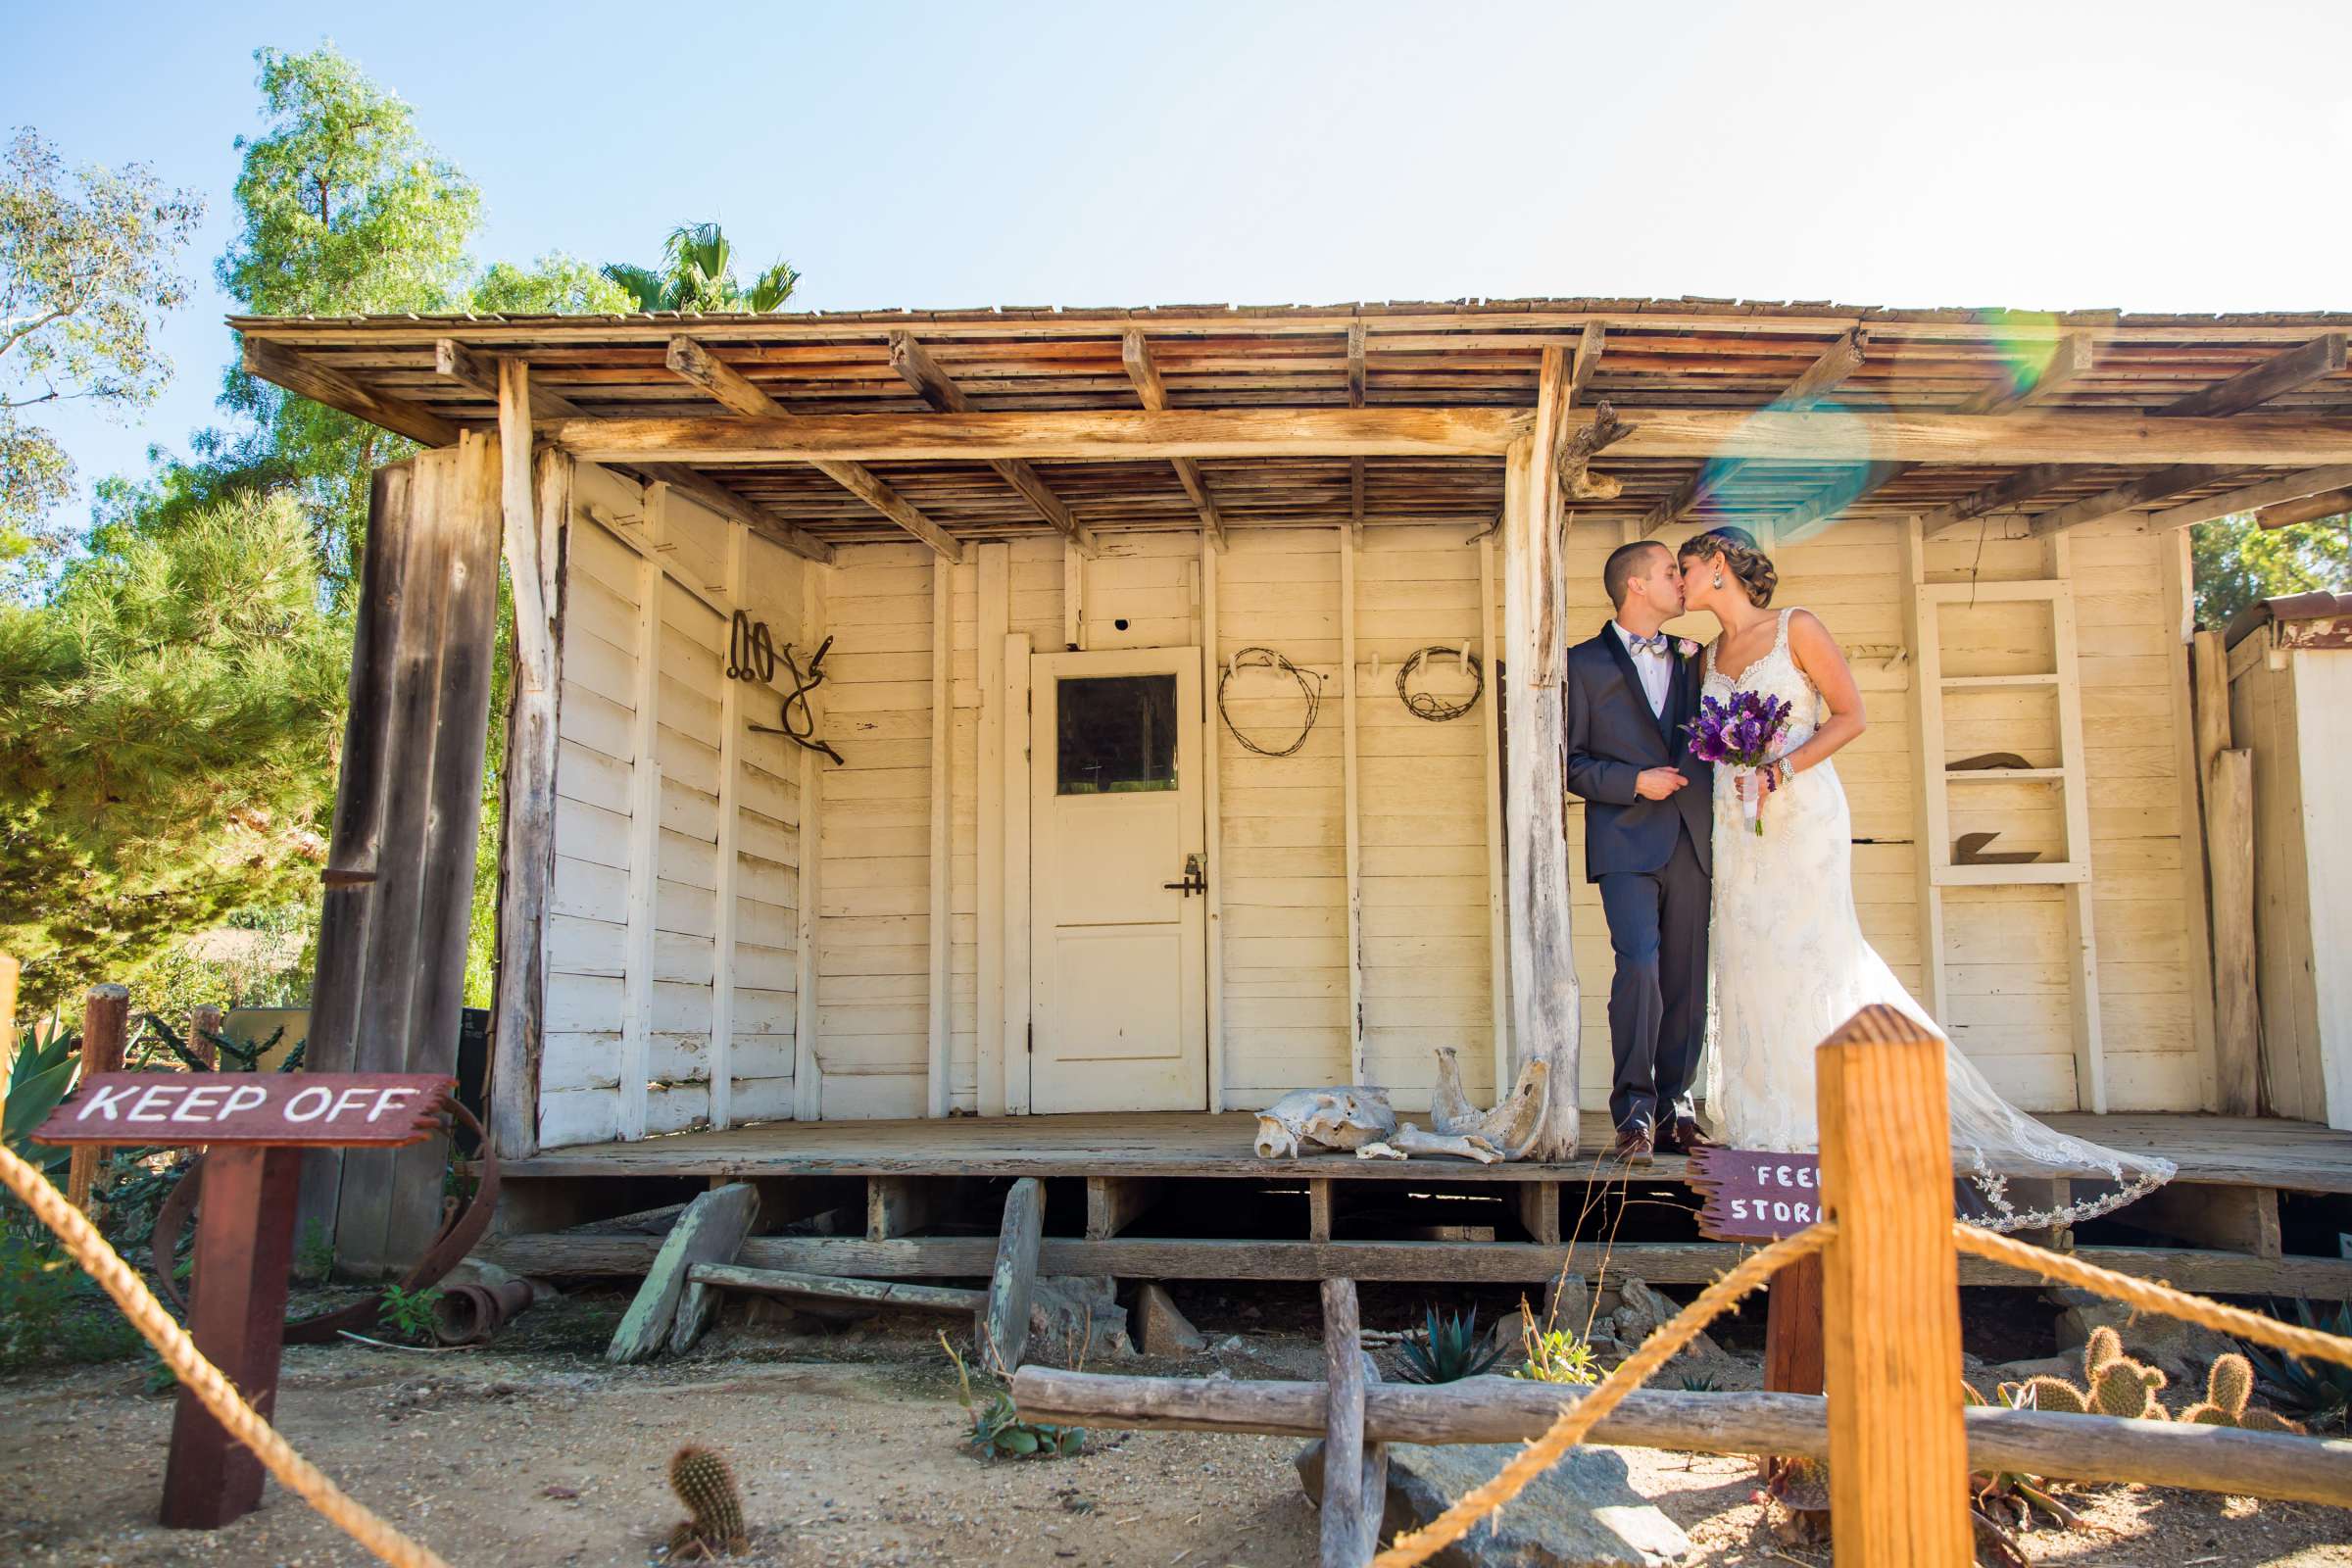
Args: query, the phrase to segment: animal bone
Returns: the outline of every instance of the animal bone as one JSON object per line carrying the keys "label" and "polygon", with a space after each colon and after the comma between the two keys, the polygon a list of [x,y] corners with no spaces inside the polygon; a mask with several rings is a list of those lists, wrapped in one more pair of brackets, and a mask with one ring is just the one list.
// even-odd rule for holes
{"label": "animal bone", "polygon": [[1384,1089],[1359,1085],[1328,1089],[1302,1089],[1292,1092],[1259,1112],[1255,1152],[1261,1158],[1292,1158],[1323,1152],[1354,1151],[1395,1134],[1397,1120]]}
{"label": "animal bone", "polygon": [[1524,1158],[1543,1124],[1547,1100],[1549,1063],[1539,1059],[1525,1062],[1510,1093],[1491,1110],[1480,1111],[1470,1102],[1462,1086],[1456,1051],[1450,1047],[1438,1047],[1438,1078],[1432,1094],[1431,1123],[1438,1133],[1479,1137],[1497,1150],[1505,1160]]}
{"label": "animal bone", "polygon": [[[1395,1151],[1395,1157],[1403,1158],[1415,1153],[1457,1155],[1483,1163],[1497,1163],[1506,1156],[1485,1138],[1475,1135],[1442,1135],[1426,1133],[1412,1123],[1403,1123],[1393,1137],[1377,1147]],[[1364,1157],[1369,1151],[1359,1148],[1357,1156]]]}

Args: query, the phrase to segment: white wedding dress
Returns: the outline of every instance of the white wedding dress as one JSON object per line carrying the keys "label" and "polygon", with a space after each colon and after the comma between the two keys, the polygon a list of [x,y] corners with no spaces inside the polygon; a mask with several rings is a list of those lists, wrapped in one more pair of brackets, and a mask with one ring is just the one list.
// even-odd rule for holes
{"label": "white wedding dress", "polygon": [[[1758,832],[1743,819],[1730,767],[1715,768],[1707,1100],[1720,1141],[1733,1148],[1784,1152],[1817,1151],[1814,1049],[1868,1004],[1893,1006],[1943,1036],[1862,935],[1852,892],[1850,809],[1833,762],[1824,760],[1764,800]],[[2159,1157],[2131,1155],[2055,1132],[2005,1102],[1945,1036],[1953,1163],[1967,1184],[1958,1196],[1961,1217],[2000,1230],[2056,1226],[2117,1208],[2170,1179],[2176,1167]],[[1821,699],[1788,651],[1788,611],[1782,611],[1773,647],[1734,680],[1716,670],[1716,647],[1707,649],[1702,691],[1721,702],[1741,689],[1788,702],[1792,714],[1777,750],[1782,756],[1803,744],[1819,724]],[[2068,1201],[2018,1206],[2008,1191],[2010,1177],[2073,1177]]]}

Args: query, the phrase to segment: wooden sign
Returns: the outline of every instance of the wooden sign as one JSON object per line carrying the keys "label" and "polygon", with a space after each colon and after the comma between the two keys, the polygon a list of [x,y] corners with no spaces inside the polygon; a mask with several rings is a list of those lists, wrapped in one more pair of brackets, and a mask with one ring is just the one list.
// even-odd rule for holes
{"label": "wooden sign", "polygon": [[1690,1158],[1686,1179],[1703,1197],[1697,1224],[1702,1236],[1721,1241],[1772,1241],[1795,1234],[1822,1218],[1819,1155],[1710,1148]]}
{"label": "wooden sign", "polygon": [[[202,1162],[189,1328],[199,1350],[229,1379],[266,1420],[272,1412],[279,1375],[302,1148],[335,1146],[398,1146],[418,1142],[440,1130],[435,1117],[455,1082],[443,1075],[389,1073],[204,1073],[105,1071],[88,1074],[34,1134],[35,1141],[96,1151],[95,1146],[211,1146]],[[262,1465],[183,1387],[175,1413],[160,1518],[169,1528],[219,1529],[258,1506],[263,1491]]]}
{"label": "wooden sign", "polygon": [[389,1147],[416,1143],[439,1129],[434,1116],[455,1081],[442,1075],[388,1073],[176,1073],[149,1071],[88,1074],[32,1136],[43,1144],[154,1146],[200,1145]]}

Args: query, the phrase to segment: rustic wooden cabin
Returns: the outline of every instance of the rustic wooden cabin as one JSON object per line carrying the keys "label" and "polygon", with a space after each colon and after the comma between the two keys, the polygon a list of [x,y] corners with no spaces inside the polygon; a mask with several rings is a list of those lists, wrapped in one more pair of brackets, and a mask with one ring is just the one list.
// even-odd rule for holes
{"label": "rustic wooden cabin", "polygon": [[[508,1179],[503,1254],[533,1267],[631,1267],[651,1238],[574,1227],[735,1176],[761,1181],[774,1224],[855,1209],[851,1233],[757,1237],[745,1255],[812,1270],[941,1277],[987,1272],[990,1196],[1015,1173],[1049,1179],[1049,1272],[1144,1276],[1542,1280],[1612,1231],[1616,1268],[1661,1283],[1708,1278],[1726,1249],[1694,1240],[1676,1159],[1606,1186],[1607,941],[1559,772],[1559,653],[1606,619],[1599,566],[1617,544],[1739,521],[1779,557],[1784,601],[1821,612],[1861,673],[1871,727],[1838,762],[1854,804],[1858,897],[1871,939],[2006,1095],[2072,1131],[2175,1156],[2182,1182],[2086,1236],[2116,1264],[2213,1289],[2352,1293],[2335,1242],[2352,1138],[2310,1123],[2216,1115],[2251,1041],[2218,1037],[2191,679],[2188,523],[2352,483],[2347,317],[2045,316],[1690,301],[1564,300],[1289,309],[1038,310],[744,317],[237,319],[258,374],[425,445],[378,482],[311,1050],[320,1065],[430,1066],[452,1041],[499,553],[516,603],[491,1128]],[[1526,1163],[1255,1159],[1250,1112],[1297,1087],[1377,1082],[1406,1113],[1426,1107],[1445,1050],[1482,1105],[1531,1057],[1557,1066],[1553,1158]],[[416,1165],[313,1190],[360,1266],[400,1262],[432,1211]]]}

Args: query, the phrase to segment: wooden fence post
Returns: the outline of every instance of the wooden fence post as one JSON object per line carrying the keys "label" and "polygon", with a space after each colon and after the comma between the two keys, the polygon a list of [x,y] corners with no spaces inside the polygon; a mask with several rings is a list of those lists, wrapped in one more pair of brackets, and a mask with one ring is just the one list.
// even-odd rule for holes
{"label": "wooden fence post", "polygon": [[1824,1254],[1824,1306],[1832,1515],[1837,1562],[1878,1568],[1968,1568],[1974,1556],[1966,1485],[1969,1468],[1960,1385],[1960,1342],[1944,1042],[1920,1023],[1890,1007],[1873,1005],[1856,1014],[1816,1051],[1817,1095],[1825,1207],[1839,1229]]}
{"label": "wooden fence post", "polygon": [[199,1004],[191,1009],[186,1043],[191,1053],[208,1065],[219,1068],[219,1041],[224,1026],[224,1009],[213,1004]]}
{"label": "wooden fence post", "polygon": [[[126,987],[117,984],[100,984],[89,988],[85,1001],[79,1078],[85,1082],[93,1073],[122,1071],[126,1046],[129,994]],[[74,1146],[71,1154],[67,1195],[72,1204],[87,1213],[94,1211],[90,1193],[104,1150],[96,1146]]]}

